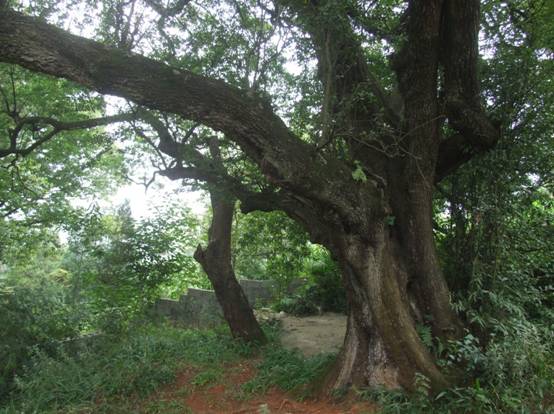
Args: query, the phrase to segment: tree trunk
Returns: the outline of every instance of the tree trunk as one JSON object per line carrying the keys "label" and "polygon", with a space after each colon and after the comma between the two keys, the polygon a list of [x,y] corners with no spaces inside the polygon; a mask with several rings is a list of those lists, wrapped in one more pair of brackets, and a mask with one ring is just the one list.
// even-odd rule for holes
{"label": "tree trunk", "polygon": [[417,325],[430,327],[434,337],[444,340],[457,338],[461,331],[461,326],[449,303],[449,292],[439,267],[431,228],[431,203],[413,204],[406,194],[404,208],[395,210],[394,223],[390,217],[376,221],[370,238],[361,234],[343,234],[334,236],[328,246],[341,267],[348,300],[348,321],[347,332],[341,352],[325,384],[328,390],[347,389],[352,386],[414,389],[417,373],[428,378],[433,389],[442,389],[450,384],[450,379],[440,372],[431,351],[423,344],[416,329]]}
{"label": "tree trunk", "polygon": [[225,318],[231,331],[232,336],[249,342],[266,343],[266,338],[255,317],[252,309],[235,275],[232,264],[231,245],[232,222],[234,210],[234,200],[229,198],[225,195],[212,190],[210,194],[213,215],[209,233],[209,243],[205,249],[199,245],[193,257],[201,264],[212,284],[218,301],[221,306]]}

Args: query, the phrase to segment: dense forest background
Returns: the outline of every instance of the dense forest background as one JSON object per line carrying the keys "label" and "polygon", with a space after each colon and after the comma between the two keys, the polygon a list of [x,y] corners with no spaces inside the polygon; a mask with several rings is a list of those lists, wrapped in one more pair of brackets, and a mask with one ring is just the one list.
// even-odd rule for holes
{"label": "dense forest background", "polygon": [[[133,216],[130,203],[108,206],[105,202],[128,181],[143,182],[149,193],[161,192],[173,161],[160,148],[164,132],[193,141],[189,156],[201,167],[210,153],[211,130],[173,115],[145,110],[121,98],[106,98],[66,80],[55,79],[3,62],[0,69],[0,401],[6,412],[78,412],[79,405],[126,394],[146,395],[176,374],[168,368],[178,358],[204,358],[202,349],[209,345],[219,352],[215,359],[249,352],[221,332],[200,337],[151,324],[150,310],[157,297],[177,298],[190,287],[211,288],[210,281],[193,256],[198,245],[206,245],[212,216],[208,200],[214,188],[206,179],[182,179],[182,193],[192,189],[204,193],[207,213],[198,216],[179,198],[167,193],[142,217]],[[493,148],[475,157],[436,185],[433,200],[433,234],[454,310],[465,326],[461,338],[446,342],[436,338],[428,324],[417,324],[418,335],[442,367],[456,366],[462,380],[447,390],[428,396],[428,385],[422,377],[414,394],[370,390],[363,396],[378,401],[385,412],[550,412],[554,399],[554,83],[554,5],[545,1],[482,1],[479,72],[485,106],[503,132]],[[13,8],[63,25],[67,22],[85,34],[92,28],[96,39],[220,78],[240,86],[264,85],[256,94],[272,93],[274,107],[299,136],[314,134],[327,123],[314,109],[325,105],[308,39],[289,25],[285,15],[279,25],[265,3],[237,0],[204,5],[193,1],[182,16],[168,8],[160,15],[159,2],[145,2],[143,11],[136,1],[76,2],[8,2]],[[237,277],[275,280],[279,290],[273,309],[298,315],[348,311],[339,267],[325,247],[310,241],[310,234],[282,212],[243,212],[233,195],[232,262]],[[220,136],[219,155],[232,180],[238,177],[252,188],[264,189],[264,178],[233,142]],[[387,69],[387,50],[366,46],[373,70],[388,87],[394,83]],[[385,29],[400,18],[403,2],[371,2]],[[99,333],[110,339],[103,344],[73,354],[65,345],[70,339]],[[318,376],[325,362],[310,364],[294,359],[307,382]],[[95,358],[123,371],[120,379],[101,377]],[[351,170],[352,181],[365,181],[369,173],[354,159]],[[307,284],[291,297],[285,288],[294,278],[306,278]],[[181,44],[175,33],[185,15],[189,37]],[[180,354],[183,341],[191,341],[190,354]],[[78,378],[79,390],[70,388],[71,378]],[[191,56],[177,53],[184,48],[197,52]],[[389,216],[388,225],[395,225],[395,216]]]}

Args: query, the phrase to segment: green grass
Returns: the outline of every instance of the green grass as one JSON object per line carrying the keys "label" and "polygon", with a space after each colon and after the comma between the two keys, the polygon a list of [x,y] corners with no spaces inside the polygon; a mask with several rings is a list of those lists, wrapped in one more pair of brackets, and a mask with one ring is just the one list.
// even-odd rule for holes
{"label": "green grass", "polygon": [[247,394],[255,394],[264,393],[274,385],[285,391],[298,390],[303,386],[311,383],[320,377],[324,376],[331,363],[335,360],[335,356],[331,354],[323,354],[308,358],[303,357],[299,352],[284,349],[280,347],[271,344],[264,349],[262,362],[258,365],[258,372],[256,377],[244,384],[243,391]]}
{"label": "green grass", "polygon": [[284,350],[277,344],[278,330],[277,326],[263,326],[270,343],[261,349],[232,340],[226,328],[202,331],[179,329],[168,326],[149,325],[138,329],[122,338],[104,337],[96,344],[84,347],[77,353],[70,354],[61,350],[54,357],[37,352],[23,375],[17,378],[17,391],[4,407],[0,409],[0,414],[31,413],[119,413],[124,414],[137,412],[152,413],[188,413],[180,397],[175,400],[150,400],[149,396],[162,386],[173,382],[178,372],[186,367],[197,372],[186,389],[184,396],[196,387],[208,386],[221,381],[227,365],[246,357],[261,357],[257,376],[242,387],[241,395],[245,397],[266,392],[273,385],[286,391],[299,389],[324,373],[333,356],[320,356],[306,359],[297,352]]}
{"label": "green grass", "polygon": [[164,384],[171,383],[175,378],[176,373],[185,365],[201,367],[205,370],[194,379],[198,385],[205,384],[217,378],[217,366],[223,363],[234,361],[253,352],[253,348],[232,340],[225,330],[198,331],[177,329],[167,326],[147,326],[119,340],[107,337],[100,343],[75,355],[60,353],[55,358],[39,353],[34,356],[32,363],[23,376],[17,379],[18,391],[0,412],[4,414],[20,412],[101,412],[105,409],[109,412],[133,412],[127,403],[121,403],[117,401],[120,396],[125,401],[138,400],[147,396]]}
{"label": "green grass", "polygon": [[196,386],[200,386],[200,387],[215,383],[223,377],[223,372],[221,368],[209,368],[201,372],[195,376],[191,382],[192,385]]}

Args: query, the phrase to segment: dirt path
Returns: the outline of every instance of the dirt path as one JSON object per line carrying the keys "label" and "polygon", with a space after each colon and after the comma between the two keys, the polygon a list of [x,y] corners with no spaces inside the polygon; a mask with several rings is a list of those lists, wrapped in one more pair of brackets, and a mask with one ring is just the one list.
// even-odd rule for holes
{"label": "dirt path", "polygon": [[[160,406],[160,402],[165,403],[164,409],[156,411],[146,411],[150,414],[151,412],[169,414],[297,414],[373,414],[377,412],[377,406],[366,402],[345,401],[339,404],[333,402],[328,399],[321,399],[317,400],[309,399],[298,401],[292,396],[276,388],[272,388],[262,395],[252,396],[244,396],[240,386],[256,375],[256,361],[250,360],[245,360],[239,363],[223,367],[224,372],[221,380],[213,384],[202,386],[193,386],[193,379],[197,372],[193,369],[186,369],[181,372],[174,383],[159,392],[150,399]],[[167,410],[171,406],[175,410]]]}
{"label": "dirt path", "polygon": [[306,356],[311,356],[320,353],[333,353],[339,350],[343,342],[346,330],[347,317],[345,315],[332,313],[326,313],[318,316],[298,317],[290,315],[285,315],[280,318],[282,325],[281,344],[288,349],[298,349]]}
{"label": "dirt path", "polygon": [[[161,390],[150,399],[159,407],[157,411],[144,411],[157,413],[232,414],[365,414],[378,412],[377,406],[368,402],[362,402],[348,399],[339,403],[326,398],[317,400],[309,399],[299,401],[293,396],[274,387],[262,394],[247,396],[242,390],[242,385],[256,375],[258,360],[245,359],[237,363],[223,366],[221,375],[215,383],[203,385],[194,385],[199,371],[192,367],[183,369],[174,383]],[[283,314],[277,315],[269,312],[264,316],[269,319],[278,319],[282,322],[281,341],[283,346],[289,349],[297,349],[307,356],[338,351],[342,344],[346,328],[346,316],[338,314],[328,313],[319,316],[299,317]],[[176,411],[168,410],[172,406]]]}

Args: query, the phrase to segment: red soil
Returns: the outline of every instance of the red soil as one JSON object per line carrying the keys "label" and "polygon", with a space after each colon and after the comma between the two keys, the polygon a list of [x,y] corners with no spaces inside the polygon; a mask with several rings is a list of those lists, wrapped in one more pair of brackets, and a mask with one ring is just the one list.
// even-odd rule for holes
{"label": "red soil", "polygon": [[225,367],[221,381],[216,384],[201,386],[192,385],[192,381],[198,372],[189,368],[182,371],[178,376],[175,382],[152,399],[178,400],[191,409],[194,414],[355,414],[378,413],[375,405],[351,401],[336,404],[329,400],[309,400],[297,401],[290,395],[276,388],[271,389],[266,394],[250,397],[241,397],[241,385],[255,376],[254,361],[244,361],[237,364]]}

